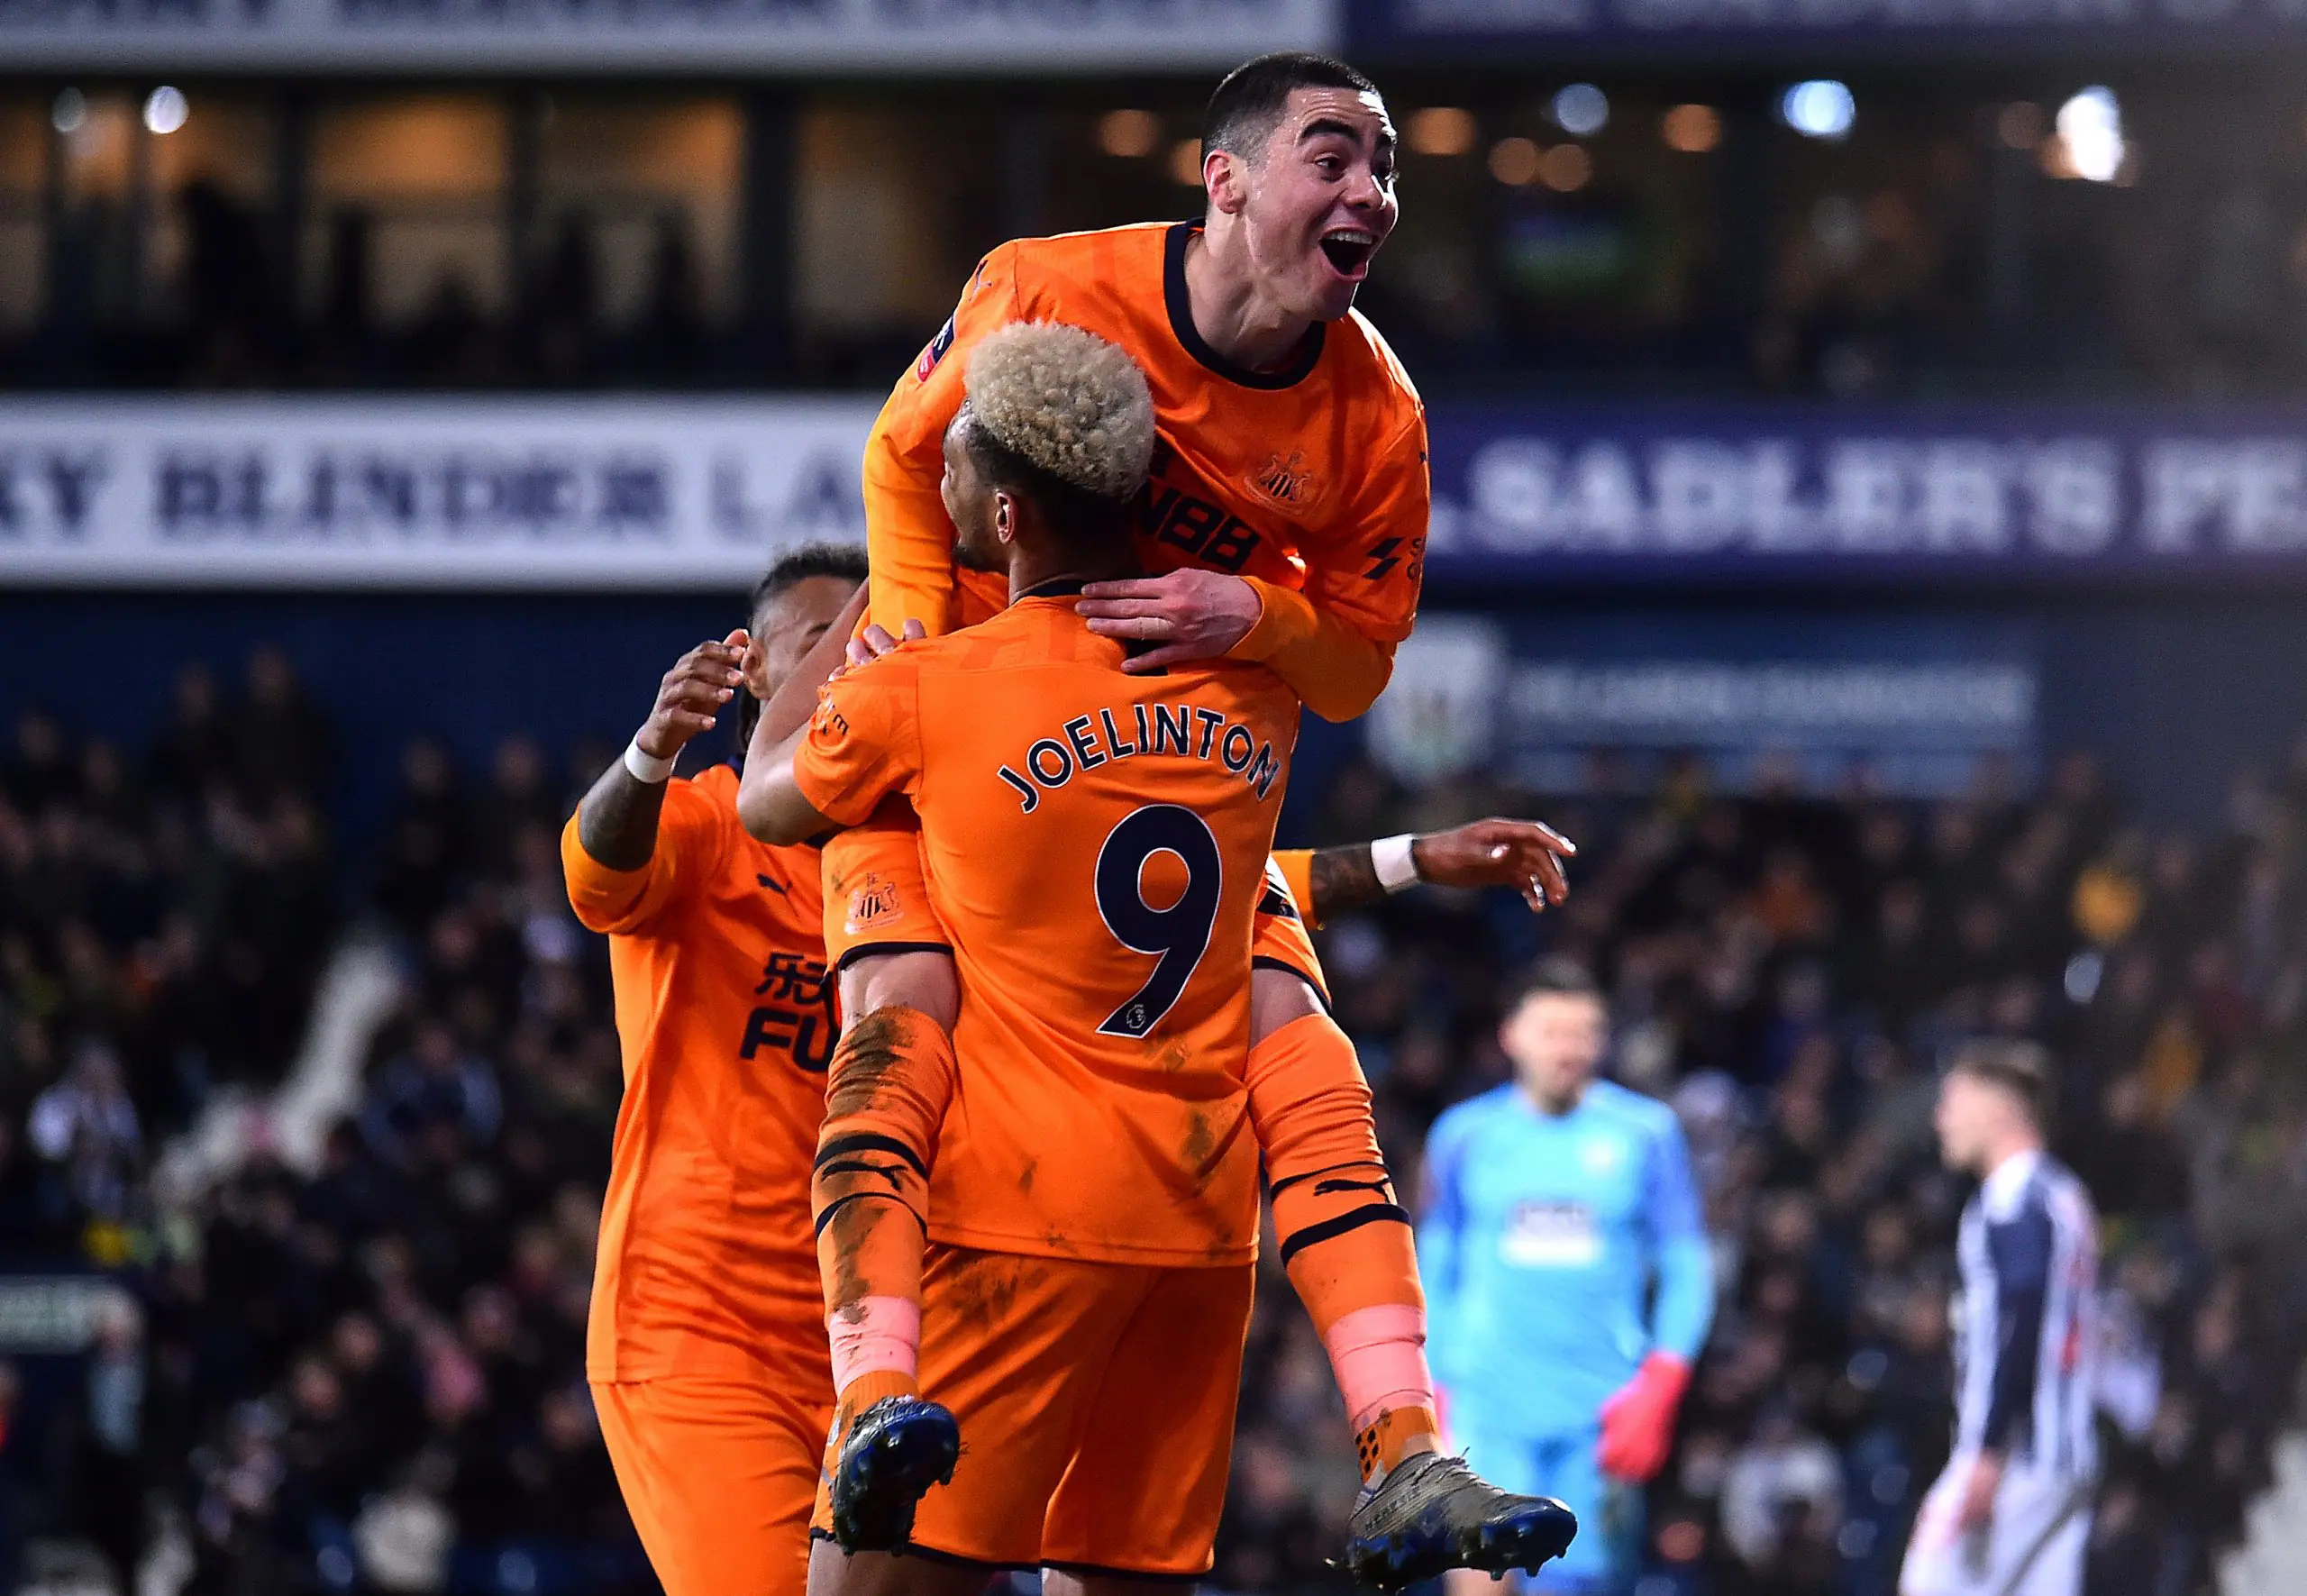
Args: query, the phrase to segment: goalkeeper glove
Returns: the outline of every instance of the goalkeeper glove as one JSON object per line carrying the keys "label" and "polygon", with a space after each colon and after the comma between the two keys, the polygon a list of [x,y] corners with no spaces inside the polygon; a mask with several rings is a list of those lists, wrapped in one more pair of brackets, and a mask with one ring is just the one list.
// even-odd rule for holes
{"label": "goalkeeper glove", "polygon": [[1611,1477],[1635,1482],[1646,1482],[1663,1467],[1671,1446],[1676,1412],[1691,1374],[1684,1360],[1665,1352],[1653,1352],[1646,1358],[1631,1380],[1604,1402],[1600,1411],[1601,1433],[1598,1458],[1601,1470]]}

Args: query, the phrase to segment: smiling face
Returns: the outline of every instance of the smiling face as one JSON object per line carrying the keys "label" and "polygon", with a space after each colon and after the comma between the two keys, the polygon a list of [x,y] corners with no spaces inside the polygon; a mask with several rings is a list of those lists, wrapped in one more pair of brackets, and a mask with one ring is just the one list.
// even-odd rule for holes
{"label": "smiling face", "polygon": [[1377,251],[1392,231],[1400,212],[1395,189],[1396,133],[1380,95],[1339,88],[1307,87],[1291,91],[1263,150],[1242,155],[1217,149],[1205,155],[1205,175],[1214,208],[1239,219],[1259,291],[1281,309],[1311,321],[1332,321],[1345,315]]}

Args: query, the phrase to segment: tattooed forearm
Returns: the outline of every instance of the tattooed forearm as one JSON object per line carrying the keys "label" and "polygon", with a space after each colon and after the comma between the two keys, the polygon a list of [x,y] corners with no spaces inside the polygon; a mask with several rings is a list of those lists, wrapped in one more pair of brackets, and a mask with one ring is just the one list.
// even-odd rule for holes
{"label": "tattooed forearm", "polygon": [[1318,850],[1312,854],[1309,868],[1312,901],[1309,917],[1317,924],[1327,923],[1336,917],[1374,905],[1388,895],[1377,874],[1370,844],[1360,844]]}
{"label": "tattooed forearm", "polygon": [[663,783],[643,783],[634,777],[620,760],[606,771],[579,803],[578,833],[580,844],[596,862],[610,870],[630,871],[646,865],[653,853],[665,788]]}

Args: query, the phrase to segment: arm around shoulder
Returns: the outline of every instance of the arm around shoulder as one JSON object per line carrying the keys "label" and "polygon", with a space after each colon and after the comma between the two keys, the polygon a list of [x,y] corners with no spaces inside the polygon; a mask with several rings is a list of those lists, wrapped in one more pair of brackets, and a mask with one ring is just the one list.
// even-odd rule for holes
{"label": "arm around shoulder", "polygon": [[796,755],[810,734],[807,727],[780,743],[749,753],[736,803],[741,824],[754,840],[774,845],[798,844],[834,827],[834,822],[816,808],[802,792],[795,773]]}
{"label": "arm around shoulder", "polygon": [[1259,597],[1261,608],[1258,621],[1231,652],[1234,657],[1263,662],[1272,668],[1315,714],[1334,723],[1351,720],[1369,710],[1391,678],[1394,645],[1370,638],[1337,615],[1322,610],[1304,595],[1254,578],[1244,578]]}
{"label": "arm around shoulder", "polygon": [[900,650],[846,672],[826,686],[809,723],[782,741],[772,741],[759,729],[740,786],[737,813],[748,834],[766,844],[793,844],[864,820],[885,796],[913,791],[920,757],[914,664]]}
{"label": "arm around shoulder", "polygon": [[1367,711],[1390,680],[1395,648],[1411,631],[1420,594],[1431,506],[1424,415],[1412,398],[1405,408],[1390,410],[1389,431],[1371,445],[1366,470],[1334,524],[1301,546],[1307,567],[1302,592],[1248,578],[1263,606],[1257,623],[1232,652],[1236,657],[1261,660],[1278,671],[1313,712],[1329,721],[1349,720]]}

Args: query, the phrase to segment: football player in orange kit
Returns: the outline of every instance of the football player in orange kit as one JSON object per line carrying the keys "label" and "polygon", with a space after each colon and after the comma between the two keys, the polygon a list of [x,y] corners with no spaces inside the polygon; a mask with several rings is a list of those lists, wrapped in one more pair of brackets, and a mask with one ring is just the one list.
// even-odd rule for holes
{"label": "football player in orange kit", "polygon": [[[1098,636],[1074,607],[1084,583],[1135,570],[1124,512],[1153,446],[1153,409],[1143,376],[1124,352],[1079,328],[1038,323],[999,329],[970,359],[966,404],[946,433],[944,492],[966,562],[1007,573],[1011,607],[962,634],[907,644],[831,685],[807,734],[772,746],[757,734],[739,802],[754,836],[789,841],[864,822],[894,794],[913,803],[932,907],[953,936],[961,999],[952,1036],[907,1007],[858,1017],[842,1044],[857,1066],[829,1097],[829,1132],[846,1094],[880,1098],[899,1057],[935,1060],[951,1081],[932,1185],[915,1146],[870,1131],[820,1145],[820,1229],[836,1234],[893,1195],[932,1236],[920,1312],[922,1381],[952,1411],[896,1387],[862,1407],[839,1435],[819,1521],[846,1546],[907,1546],[928,1558],[817,1549],[812,1590],[965,1596],[998,1567],[1043,1567],[1045,1586],[1117,1589],[1148,1577],[1190,1580],[1207,1569],[1223,1496],[1255,1244],[1257,1153],[1243,1068],[1250,1032],[1245,963],[1299,706],[1273,672],[1229,660],[1170,666],[1166,676],[1126,672],[1130,646]],[[1405,1581],[1449,1564],[1533,1568],[1563,1550],[1574,1526],[1558,1503],[1498,1493],[1430,1450],[1393,1469],[1357,1513],[1376,1558],[1354,1560],[1380,1581]],[[830,1318],[837,1380],[886,1333],[863,1302]]]}
{"label": "football player in orange kit", "polygon": [[[668,673],[633,753],[604,773],[563,834],[570,900],[586,925],[608,934],[627,1084],[603,1223],[588,1361],[606,1441],[634,1519],[668,1596],[800,1596],[807,1567],[807,1521],[834,1403],[824,1311],[807,1227],[809,1172],[834,1032],[825,966],[816,850],[755,844],[736,826],[734,773],[725,764],[692,780],[668,780],[672,757],[734,702],[742,747],[756,705],[790,679],[810,695],[825,670],[796,663],[820,635],[848,635],[847,600],[865,578],[864,550],[816,546],[780,559],[754,590],[746,632],[697,646]],[[1414,840],[1423,879],[1471,887],[1517,880],[1528,824],[1490,819]],[[1367,844],[1314,855],[1312,907],[1342,914],[1382,897]],[[699,1195],[733,1192],[725,1223]]]}
{"label": "football player in orange kit", "polygon": [[[1361,713],[1381,689],[1416,609],[1428,507],[1423,408],[1384,342],[1350,306],[1371,256],[1394,226],[1394,130],[1370,81],[1327,58],[1283,54],[1250,62],[1217,87],[1204,125],[1205,220],[1005,244],[982,261],[950,320],[889,397],[866,449],[865,480],[875,621],[883,640],[912,623],[938,634],[995,614],[1007,597],[998,579],[956,568],[953,525],[939,496],[944,434],[961,402],[965,353],[998,327],[1038,317],[1081,325],[1129,351],[1149,375],[1160,435],[1131,515],[1142,565],[1163,576],[1089,585],[1081,608],[1095,632],[1150,645],[1132,671],[1226,655],[1266,661],[1318,713],[1341,720]],[[1283,1261],[1331,1355],[1369,1483],[1437,1444],[1432,1388],[1423,1360],[1423,1306],[1407,1223],[1377,1145],[1368,1092],[1349,1042],[1327,1015],[1318,964],[1296,914],[1309,884],[1288,880],[1304,857],[1284,858],[1254,946],[1249,1106],[1272,1185]],[[837,1055],[822,1159],[862,1134],[907,1147],[926,1180],[951,1075],[933,1054],[955,1008],[946,932],[928,908],[916,833],[888,813],[827,844],[827,942],[848,1014],[900,1006],[922,1015],[920,1060],[904,1046],[876,1074],[873,1103],[839,1090],[849,1060]],[[880,1206],[891,1235],[860,1226],[820,1239],[829,1310],[871,1323],[870,1348],[847,1372],[874,1378],[842,1393],[844,1420],[877,1394],[909,1388],[918,1336],[918,1232],[891,1202]],[[1559,898],[1561,839],[1528,827],[1512,844],[1518,880]],[[1409,839],[1381,844],[1376,873],[1390,887],[1416,878]],[[820,1221],[855,1171],[836,1168],[817,1182]]]}
{"label": "football player in orange kit", "polygon": [[570,903],[585,926],[607,934],[625,1080],[598,1243],[586,1362],[605,1440],[634,1521],[668,1596],[798,1596],[807,1577],[807,1521],[834,1398],[806,1181],[824,1108],[825,1075],[838,1028],[822,938],[821,862],[814,847],[767,847],[746,836],[735,815],[736,774],[727,764],[669,782],[674,755],[735,698],[743,716],[789,676],[819,636],[837,622],[866,573],[862,550],[812,547],[780,560],[755,589],[746,632],[699,645],[675,665],[627,755],[598,779],[564,829],[561,848]]}

